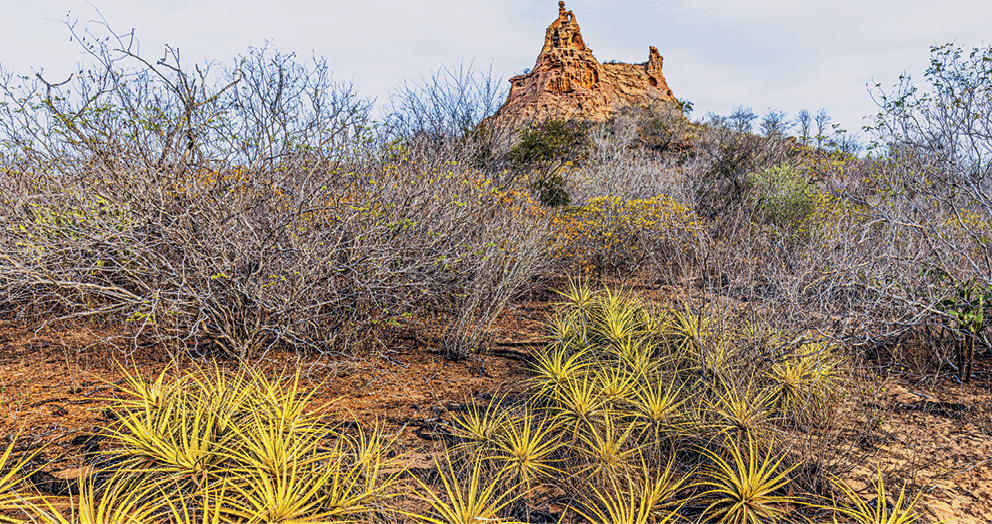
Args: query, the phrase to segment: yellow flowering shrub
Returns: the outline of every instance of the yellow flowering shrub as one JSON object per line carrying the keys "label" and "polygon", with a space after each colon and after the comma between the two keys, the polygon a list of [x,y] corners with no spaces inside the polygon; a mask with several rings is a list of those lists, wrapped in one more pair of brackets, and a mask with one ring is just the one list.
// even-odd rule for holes
{"label": "yellow flowering shrub", "polygon": [[605,270],[621,278],[630,276],[646,263],[668,266],[677,258],[691,256],[703,221],[688,208],[665,195],[647,199],[626,199],[614,196],[595,197],[583,206],[571,208],[558,214],[554,221],[559,243],[556,252],[558,258],[576,263],[583,272],[602,275]]}

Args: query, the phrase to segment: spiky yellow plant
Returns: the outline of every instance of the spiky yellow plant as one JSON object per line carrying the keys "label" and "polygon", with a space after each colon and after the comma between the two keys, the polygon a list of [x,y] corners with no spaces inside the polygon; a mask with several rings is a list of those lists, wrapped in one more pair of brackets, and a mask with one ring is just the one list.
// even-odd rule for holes
{"label": "spiky yellow plant", "polygon": [[640,300],[634,295],[621,289],[607,288],[598,295],[597,309],[604,311],[604,310],[637,313],[642,307]]}
{"label": "spiky yellow plant", "polygon": [[640,305],[631,298],[622,293],[607,289],[601,300],[595,304],[592,316],[592,330],[598,339],[606,343],[616,344],[634,338],[639,338],[647,334],[644,326],[641,321],[642,317]]}
{"label": "spiky yellow plant", "polygon": [[230,376],[215,365],[212,374],[203,369],[196,369],[166,381],[168,369],[163,370],[153,382],[148,382],[136,373],[132,374],[124,370],[126,385],[123,389],[127,395],[118,404],[122,409],[118,424],[106,430],[105,434],[120,444],[111,453],[118,459],[123,460],[123,469],[152,476],[177,475],[191,482],[205,474],[217,472],[228,459],[228,452],[236,435],[234,430],[248,414],[254,411],[250,402],[251,387],[243,372]]}
{"label": "spiky yellow plant", "polygon": [[252,368],[248,368],[249,401],[253,412],[258,412],[276,424],[281,425],[290,431],[308,429],[323,416],[325,405],[313,407],[314,400],[322,388],[309,387],[306,392],[302,391],[300,382],[301,374],[299,369],[289,374],[284,372],[269,380],[262,371]]}
{"label": "spiky yellow plant", "polygon": [[[15,436],[0,456],[0,512],[11,512],[21,510],[32,502],[36,498],[23,495],[17,492],[18,488],[30,474],[27,470],[28,466],[40,450],[34,452],[22,457],[15,462],[11,458],[13,451],[18,440]],[[20,520],[0,514],[0,523],[8,524],[21,522]]]}
{"label": "spiky yellow plant", "polygon": [[680,509],[691,499],[685,498],[679,499],[678,495],[685,486],[689,478],[688,475],[676,480],[674,469],[675,460],[673,456],[668,461],[664,470],[651,476],[647,465],[642,458],[641,469],[647,481],[644,485],[643,493],[644,505],[649,508],[649,521],[654,524],[662,524],[676,518]]}
{"label": "spiky yellow plant", "polygon": [[226,517],[220,510],[225,506],[227,482],[222,480],[220,488],[215,489],[208,485],[204,485],[197,493],[185,498],[176,498],[165,492],[160,493],[160,497],[167,509],[163,514],[170,524],[206,524],[224,522]]}
{"label": "spiky yellow plant", "polygon": [[[131,374],[129,389],[134,397],[127,400],[118,425],[105,433],[119,445],[108,454],[121,460],[117,475],[103,491],[119,489],[154,500],[158,517],[166,515],[175,522],[187,522],[208,512],[222,520],[257,522],[347,521],[378,510],[403,471],[389,448],[395,440],[386,439],[379,427],[368,432],[361,426],[355,438],[336,433],[322,422],[323,406],[313,410],[314,392],[304,392],[297,374],[269,379],[260,372],[248,370],[229,374],[216,367],[212,370],[198,369],[168,381],[163,373],[153,384]],[[117,497],[134,507],[136,516],[143,502]],[[329,437],[337,438],[329,449],[325,443]],[[108,498],[111,510],[120,505]],[[204,500],[202,508],[196,509],[196,500]]]}
{"label": "spiky yellow plant", "polygon": [[334,508],[358,508],[363,513],[373,513],[395,494],[395,488],[407,472],[407,454],[396,452],[395,445],[401,433],[388,437],[384,432],[384,426],[377,424],[370,431],[366,431],[365,427],[360,425],[357,436],[351,439],[351,462],[359,467],[355,470],[361,480],[349,496],[334,496],[333,492],[328,491],[328,496],[325,500],[325,505]]}
{"label": "spiky yellow plant", "polygon": [[304,454],[292,453],[281,457],[273,464],[243,462],[241,473],[232,481],[231,492],[235,495],[223,510],[225,514],[256,522],[316,522],[337,520],[365,512],[366,491],[362,481],[360,465],[348,459],[345,439],[339,439],[333,449],[324,453],[316,453],[316,443],[310,446],[309,452]]}
{"label": "spiky yellow plant", "polygon": [[630,403],[636,393],[639,376],[632,373],[624,366],[612,365],[600,366],[593,374],[600,396],[611,406],[615,408],[625,406]]}
{"label": "spiky yellow plant", "polygon": [[244,368],[236,373],[228,373],[215,364],[210,369],[202,368],[191,369],[172,385],[184,395],[183,402],[200,404],[205,412],[211,413],[216,423],[214,438],[219,442],[223,442],[232,435],[234,427],[250,413],[257,411],[257,405],[264,398],[256,393],[260,388],[257,380],[264,380],[263,376],[250,374]]}
{"label": "spiky yellow plant", "polygon": [[689,395],[683,395],[685,383],[679,383],[673,376],[667,383],[659,379],[642,381],[637,386],[634,392],[633,404],[638,420],[642,427],[642,435],[649,434],[655,442],[661,440],[663,436],[668,435],[674,437],[685,433],[691,424],[691,417],[682,409],[689,399]]}
{"label": "spiky yellow plant", "polygon": [[576,311],[582,314],[588,315],[599,296],[599,292],[592,289],[588,280],[570,279],[566,289],[556,291],[565,301],[556,305],[560,307]]}
{"label": "spiky yellow plant", "polygon": [[573,437],[585,431],[599,423],[608,413],[608,401],[599,393],[599,382],[592,376],[587,374],[565,382],[555,390],[555,394],[552,412],[564,428],[568,429]]}
{"label": "spiky yellow plant", "polygon": [[546,337],[547,342],[562,347],[579,349],[584,348],[588,345],[588,339],[586,331],[586,325],[580,315],[574,312],[560,312],[551,317],[548,321],[547,327],[548,333]]}
{"label": "spiky yellow plant", "polygon": [[561,472],[554,464],[554,456],[559,447],[560,437],[557,426],[552,420],[545,418],[535,425],[534,414],[525,408],[524,412],[514,418],[497,437],[495,449],[487,458],[498,467],[500,475],[505,475],[512,484],[519,485],[529,490],[535,480],[550,477]]}
{"label": "spiky yellow plant", "polygon": [[170,364],[161,371],[154,381],[150,382],[141,377],[137,370],[130,372],[123,366],[118,366],[124,377],[124,383],[119,387],[125,395],[123,399],[118,401],[119,405],[125,409],[129,408],[140,409],[144,411],[153,411],[164,407],[182,387],[181,381],[175,380],[167,382],[166,379],[174,366]]}
{"label": "spiky yellow plant", "polygon": [[569,506],[573,511],[592,523],[599,524],[629,523],[634,524],[664,524],[678,519],[678,512],[687,501],[677,501],[676,497],[687,479],[673,480],[673,461],[669,461],[664,471],[654,476],[642,457],[640,468],[626,471],[619,475],[607,476],[605,486],[589,485],[590,496],[575,506]]}
{"label": "spiky yellow plant", "polygon": [[286,469],[291,462],[295,467],[302,468],[324,457],[315,454],[323,435],[316,432],[290,430],[290,421],[267,419],[263,413],[253,412],[248,419],[235,427],[236,440],[229,445],[224,456],[253,471],[264,471],[272,475],[277,475]]}
{"label": "spiky yellow plant", "polygon": [[93,477],[78,480],[79,494],[69,519],[45,501],[46,509],[33,507],[36,520],[45,524],[105,524],[109,523],[134,524],[147,524],[159,522],[158,514],[167,507],[162,494],[163,481],[147,483],[135,482],[118,473],[107,482],[99,491],[95,486]]}
{"label": "spiky yellow plant", "polygon": [[396,452],[395,447],[401,433],[395,434],[389,438],[384,432],[384,426],[376,423],[370,432],[362,425],[358,425],[358,434],[352,441],[354,461],[364,469],[363,475],[370,483],[366,488],[369,493],[380,492],[394,485],[406,471],[406,454]]}
{"label": "spiky yellow plant", "polygon": [[763,351],[782,344],[784,336],[781,332],[773,328],[766,323],[759,320],[752,319],[744,322],[739,332],[737,339],[740,344]]}
{"label": "spiky yellow plant", "polygon": [[577,350],[565,345],[552,344],[537,352],[534,356],[534,366],[535,376],[531,380],[537,396],[544,397],[551,395],[566,382],[574,379],[589,365],[587,361],[588,350]]}
{"label": "spiky yellow plant", "polygon": [[587,464],[585,474],[588,478],[597,479],[617,475],[626,467],[630,459],[640,452],[633,436],[636,425],[630,424],[623,425],[617,416],[606,415],[599,424],[592,426],[586,431],[578,434],[577,442],[572,446],[585,460]]}
{"label": "spiky yellow plant", "polygon": [[479,524],[485,522],[509,522],[498,517],[501,511],[524,494],[513,487],[507,490],[504,480],[498,475],[487,481],[483,479],[483,461],[471,461],[471,469],[468,473],[467,477],[456,470],[449,455],[445,454],[443,460],[435,460],[435,466],[443,487],[443,492],[439,495],[419,479],[417,481],[420,487],[414,494],[420,499],[430,505],[431,514],[425,515],[408,512],[402,512],[407,516],[419,521],[435,524]]}
{"label": "spiky yellow plant", "polygon": [[766,426],[770,404],[770,398],[766,392],[759,390],[749,382],[739,387],[722,381],[720,390],[714,394],[716,398],[705,401],[706,407],[711,422],[720,433],[732,437],[753,436],[758,434]]}
{"label": "spiky yellow plant", "polygon": [[644,305],[639,310],[640,323],[646,335],[653,336],[661,335],[663,330],[665,314],[654,306]]}
{"label": "spiky yellow plant", "polygon": [[769,392],[775,410],[782,416],[802,422],[807,422],[829,404],[830,400],[835,397],[839,383],[837,369],[837,360],[830,347],[819,343],[807,343],[799,346],[793,353],[774,363],[768,370]]}
{"label": "spiky yellow plant", "polygon": [[504,405],[505,395],[493,395],[485,406],[478,404],[474,399],[466,404],[466,413],[452,417],[452,433],[462,441],[458,448],[474,454],[485,453],[493,448],[496,435],[506,426],[507,420]]}
{"label": "spiky yellow plant", "polygon": [[610,350],[616,353],[619,363],[629,370],[634,376],[647,377],[653,374],[657,368],[660,362],[656,357],[657,351],[657,345],[647,337],[638,339],[628,339],[615,343],[610,346]]}
{"label": "spiky yellow plant", "polygon": [[663,335],[673,354],[680,358],[689,358],[700,353],[701,349],[708,343],[712,335],[712,320],[701,311],[697,313],[693,312],[688,304],[683,304],[681,308],[669,308],[662,330]]}
{"label": "spiky yellow plant", "polygon": [[724,441],[724,451],[731,456],[729,461],[717,452],[702,447],[702,453],[712,461],[712,466],[703,472],[704,480],[697,485],[706,489],[700,496],[709,503],[703,514],[706,521],[733,524],[777,522],[785,515],[785,506],[796,502],[792,496],[776,494],[791,482],[787,475],[799,465],[794,464],[783,469],[779,468],[787,456],[783,454],[777,459],[772,459],[772,449],[769,445],[763,459],[756,450],[753,439],[748,435],[746,449],[742,449],[736,439],[729,438]]}
{"label": "spiky yellow plant", "polygon": [[698,362],[695,367],[701,371],[703,376],[712,381],[719,381],[731,370],[732,370],[739,360],[740,354],[736,346],[721,341],[709,344],[693,357]]}
{"label": "spiky yellow plant", "polygon": [[[330,449],[323,449],[319,439],[313,439],[310,432],[284,434],[283,439],[299,438],[299,442],[288,444],[268,444],[260,447],[285,450],[266,458],[275,459],[272,463],[241,456],[241,473],[231,485],[230,490],[235,496],[225,505],[225,514],[258,522],[305,522],[350,521],[362,515],[377,512],[380,502],[389,497],[388,490],[394,486],[403,472],[397,457],[389,458],[395,439],[386,439],[378,425],[370,433],[360,426],[357,438],[339,437]],[[275,440],[279,438],[278,432],[260,434],[262,438]]]}
{"label": "spiky yellow plant", "polygon": [[180,474],[192,477],[217,469],[225,460],[230,434],[225,431],[235,425],[230,419],[235,411],[211,410],[210,398],[185,398],[178,395],[163,399],[165,403],[159,406],[148,404],[144,409],[121,416],[118,425],[106,431],[121,446],[112,453],[125,460],[131,470],[162,474]]}
{"label": "spiky yellow plant", "polygon": [[840,514],[845,520],[859,524],[909,524],[919,521],[920,517],[913,509],[920,497],[919,493],[911,499],[907,499],[905,485],[900,491],[898,497],[890,507],[887,497],[882,473],[879,469],[872,482],[874,502],[866,502],[851,486],[839,479],[831,479],[831,484],[841,491],[842,495],[847,499],[846,503],[836,502],[826,508],[834,511],[836,523],[836,515]]}

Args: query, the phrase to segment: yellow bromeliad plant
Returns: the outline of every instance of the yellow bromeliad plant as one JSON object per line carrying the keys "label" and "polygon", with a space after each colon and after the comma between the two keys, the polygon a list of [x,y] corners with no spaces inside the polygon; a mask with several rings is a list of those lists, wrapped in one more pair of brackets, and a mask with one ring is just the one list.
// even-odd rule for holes
{"label": "yellow bromeliad plant", "polygon": [[798,345],[794,350],[781,357],[768,368],[767,373],[768,387],[774,410],[781,416],[799,422],[810,422],[837,396],[841,381],[839,370],[840,360],[833,346],[820,342],[807,342]]}
{"label": "yellow bromeliad plant", "polygon": [[416,521],[434,524],[473,524],[487,522],[513,522],[500,518],[500,513],[524,494],[515,489],[505,489],[504,479],[499,475],[488,479],[484,473],[483,461],[473,460],[467,471],[463,471],[453,463],[451,455],[445,454],[442,459],[435,461],[435,468],[442,485],[440,489],[434,489],[418,479],[419,489],[415,490],[414,495],[430,506],[430,511],[425,514],[409,512],[402,512]]}
{"label": "yellow bromeliad plant", "polygon": [[0,523],[17,523],[22,521],[11,517],[3,516],[8,512],[18,511],[35,498],[19,493],[19,488],[25,487],[25,478],[29,473],[28,468],[37,451],[19,458],[12,457],[18,439],[15,437],[0,455]]}
{"label": "yellow bromeliad plant", "polygon": [[[74,520],[81,522],[161,522],[164,515],[179,523],[207,513],[225,522],[258,522],[350,521],[383,512],[404,469],[404,455],[392,452],[395,437],[386,438],[380,427],[359,427],[356,435],[326,422],[326,406],[314,405],[316,388],[305,391],[299,379],[300,372],[277,374],[271,378],[257,369],[228,372],[216,367],[179,373],[171,367],[149,382],[136,373],[125,373],[125,400],[119,401],[115,411],[119,422],[104,432],[113,446],[108,451],[103,473],[110,479],[95,490],[90,479],[82,481]],[[45,522],[68,522],[49,507],[35,512]]]}
{"label": "yellow bromeliad plant", "polygon": [[783,465],[786,455],[774,458],[770,445],[763,456],[749,436],[746,449],[739,445],[735,439],[726,439],[722,453],[704,448],[701,452],[712,460],[713,465],[704,471],[703,480],[697,485],[705,490],[701,495],[708,504],[703,514],[706,522],[718,522],[722,524],[755,524],[780,521],[785,515],[787,506],[797,500],[793,497],[779,492],[791,482],[788,475],[798,464]]}

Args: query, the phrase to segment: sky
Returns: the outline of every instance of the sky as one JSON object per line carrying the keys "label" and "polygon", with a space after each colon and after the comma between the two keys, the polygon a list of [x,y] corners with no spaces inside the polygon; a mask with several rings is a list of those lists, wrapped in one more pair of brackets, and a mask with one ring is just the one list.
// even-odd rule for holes
{"label": "sky", "polygon": [[[663,72],[676,97],[694,103],[693,119],[712,113],[727,115],[738,106],[751,107],[758,115],[773,107],[793,115],[800,109],[826,109],[835,122],[850,131],[859,130],[878,109],[867,88],[878,83],[889,90],[906,71],[921,85],[931,45],[953,43],[968,48],[992,45],[992,2],[968,0],[748,0],[569,0],[566,7],[574,12],[586,42],[598,59],[638,63],[647,60],[649,46],[656,46],[664,57]],[[380,108],[397,85],[448,64],[473,61],[506,79],[533,66],[542,45],[546,27],[557,17],[557,0],[266,0],[0,0],[4,5],[0,29],[0,67],[21,75],[41,71],[51,79],[65,79],[85,57],[77,43],[71,42],[65,22],[78,20],[81,25],[102,16],[118,34],[135,30],[143,55],[153,60],[162,56],[165,43],[180,49],[184,62],[227,61],[250,48],[265,45],[304,57],[323,56],[339,80],[354,82],[364,96],[377,99]]]}

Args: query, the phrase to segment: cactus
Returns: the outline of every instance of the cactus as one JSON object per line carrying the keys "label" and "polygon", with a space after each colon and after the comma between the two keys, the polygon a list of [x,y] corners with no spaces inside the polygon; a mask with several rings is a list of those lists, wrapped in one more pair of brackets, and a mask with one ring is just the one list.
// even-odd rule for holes
{"label": "cactus", "polygon": [[965,335],[958,343],[957,352],[957,364],[962,381],[969,382],[972,372],[976,339],[985,327],[986,312],[992,308],[992,286],[984,286],[971,279],[966,281],[952,281],[952,290],[947,297],[937,303],[936,307],[942,312],[953,319],[956,329]]}

